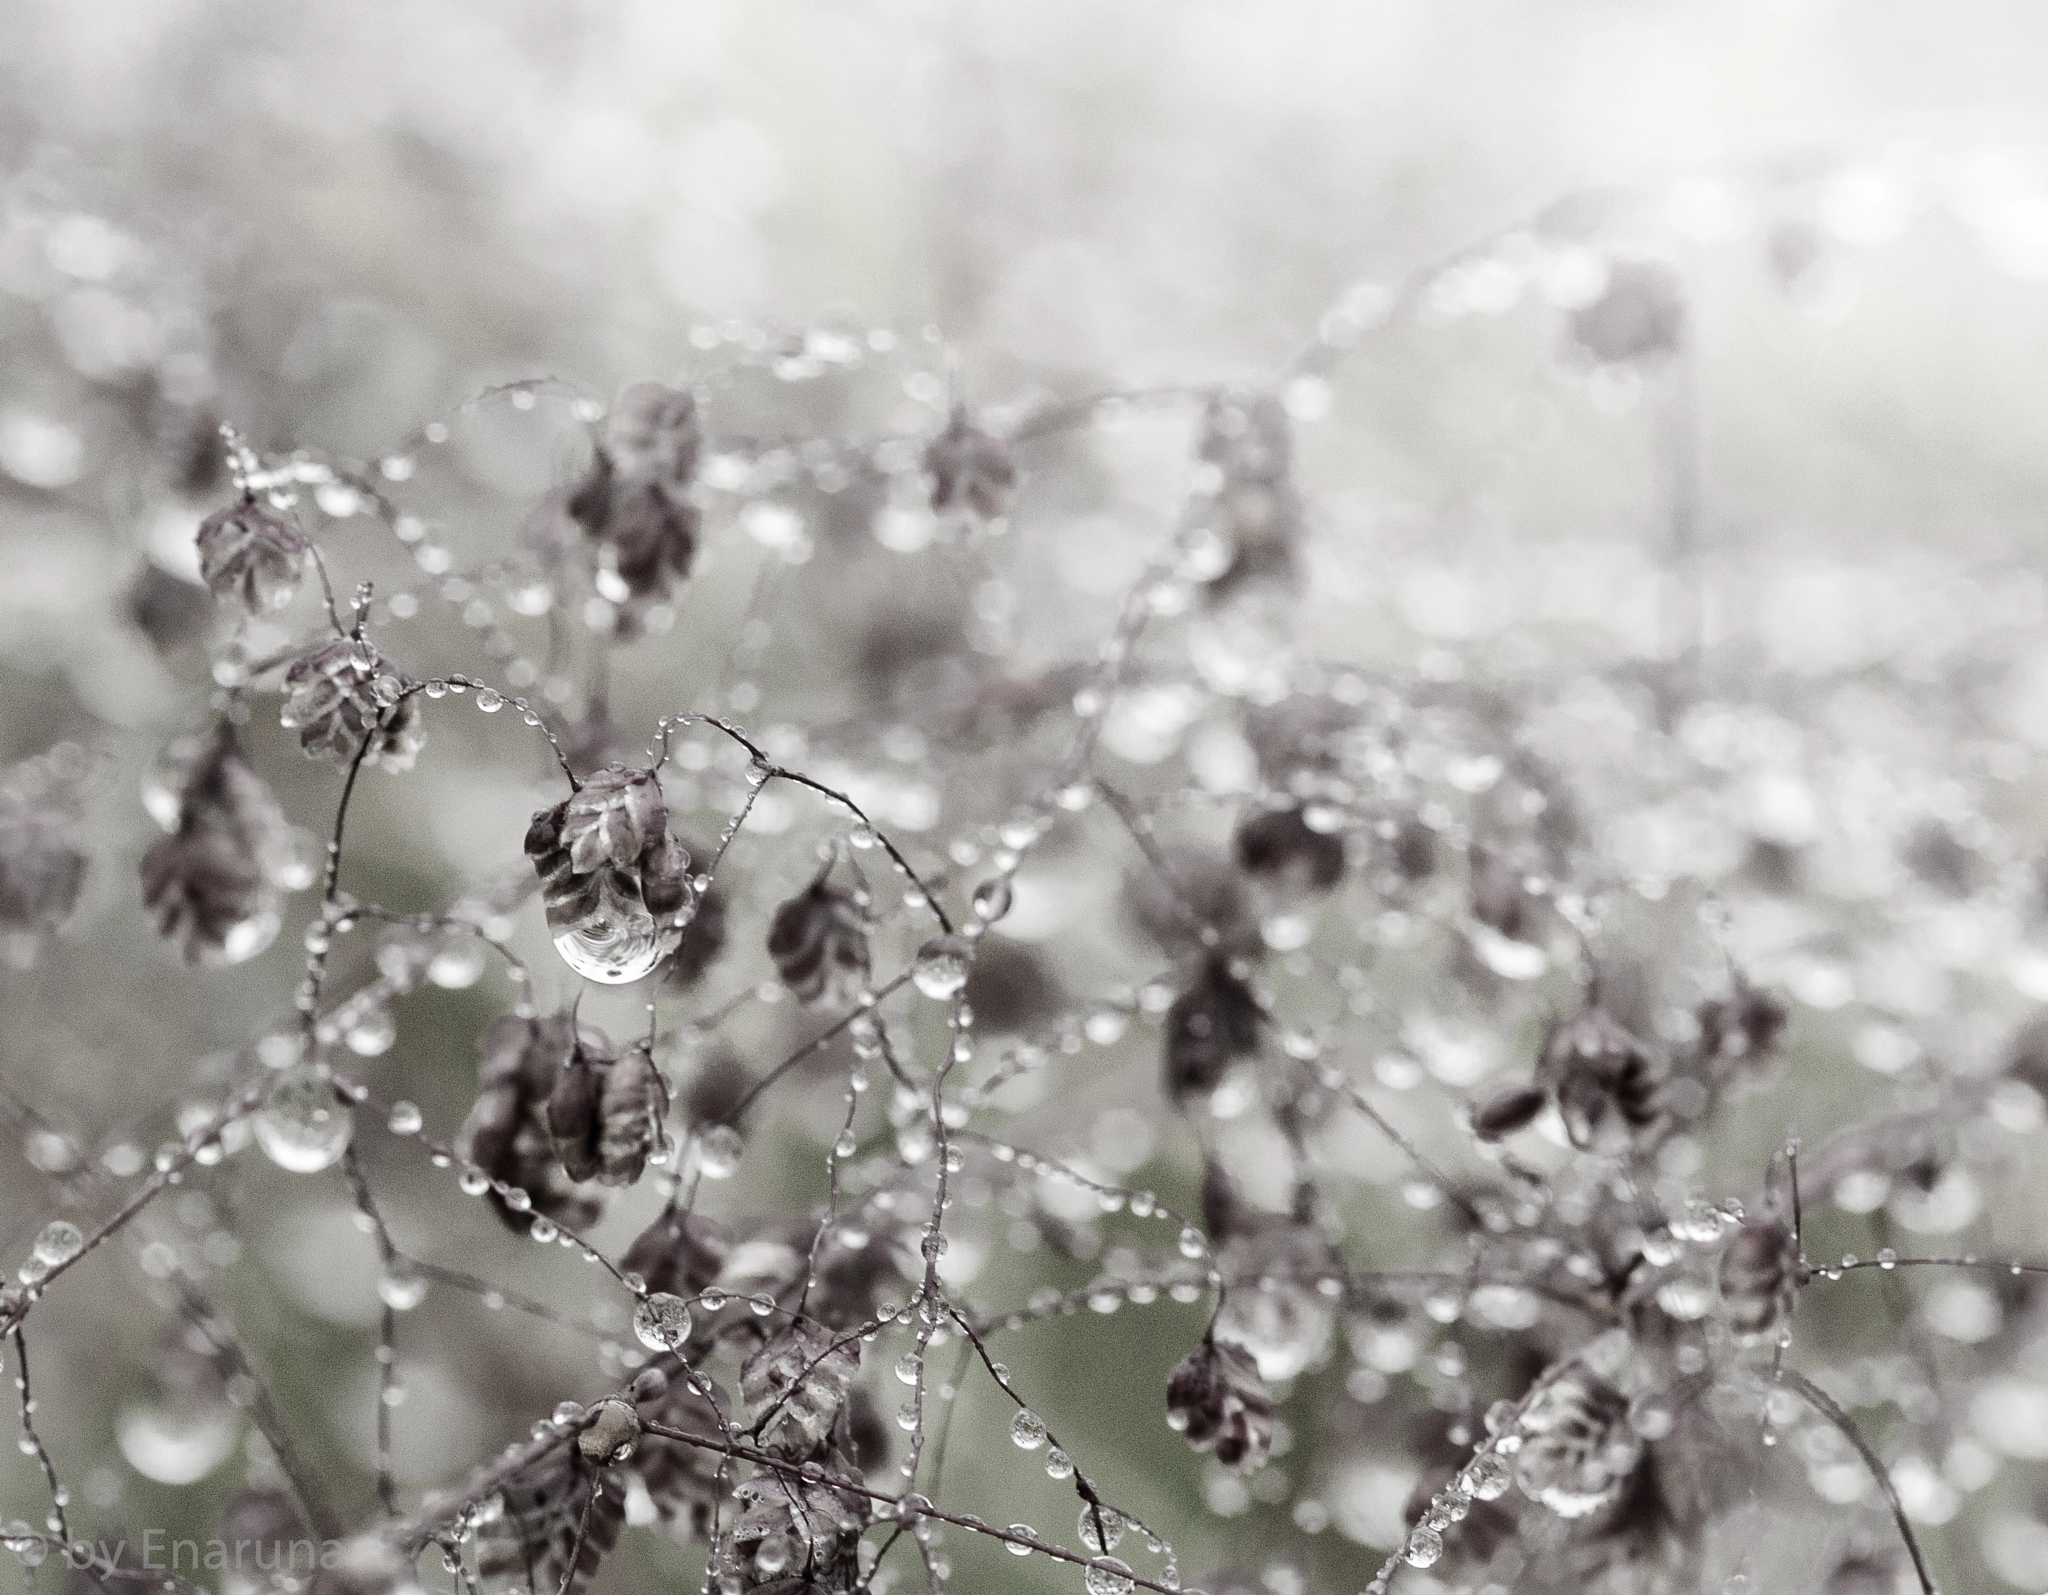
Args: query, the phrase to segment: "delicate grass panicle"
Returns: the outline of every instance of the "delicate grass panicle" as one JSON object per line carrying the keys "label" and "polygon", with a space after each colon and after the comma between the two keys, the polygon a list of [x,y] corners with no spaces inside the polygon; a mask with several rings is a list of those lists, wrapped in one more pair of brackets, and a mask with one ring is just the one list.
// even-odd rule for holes
{"label": "delicate grass panicle", "polygon": [[[549,378],[499,386],[369,461],[227,439],[192,555],[214,610],[194,618],[157,591],[135,612],[190,689],[145,782],[148,839],[115,769],[133,730],[63,744],[11,770],[0,793],[0,916],[24,1013],[132,998],[62,983],[138,924],[170,952],[133,991],[263,992],[269,1018],[174,1088],[138,1066],[132,1131],[107,1134],[10,1077],[0,1098],[35,1171],[0,1307],[38,1509],[0,1537],[44,1581],[68,1557],[102,1583],[555,1595],[699,1578],[717,1595],[977,1588],[1602,1592],[1960,1589],[2047,1575],[2048,1325],[2025,1240],[2048,1057],[2022,998],[2041,996],[2048,917],[2011,761],[1960,686],[2025,661],[2003,633],[1831,681],[1717,650],[1688,613],[1707,579],[1685,500],[1644,539],[1664,640],[1622,647],[1596,626],[1442,624],[1417,648],[1328,626],[1347,482],[1310,445],[1349,348],[1392,326],[1426,331],[1501,284],[1566,284],[1542,309],[1562,380],[1690,417],[1646,442],[1669,481],[1693,482],[1695,316],[1676,254],[1651,250],[1661,197],[1603,191],[1380,291],[1346,293],[1309,347],[1265,379],[1059,397],[968,392],[961,350],[842,326],[703,340],[701,367],[603,399]],[[1108,440],[1142,421],[1185,466],[1141,560],[1038,613],[1026,601],[1056,524],[1113,470]],[[266,1209],[313,1188],[353,1215],[376,1275],[319,1333],[280,1332]],[[117,1433],[101,1438],[39,1406],[30,1369],[62,1297],[124,1299]],[[504,408],[551,420],[562,486],[489,527],[457,508],[444,445]],[[163,1568],[140,1558],[155,1487],[212,1492],[223,1542],[325,1547],[315,1570]],[[1421,607],[1482,604],[1477,585],[1391,546],[1369,579]],[[363,1450],[307,1417],[320,1366],[360,1355]],[[1149,1430],[1105,1428],[1090,1391],[1139,1385]],[[410,1465],[412,1391],[446,1411],[427,1475]],[[435,847],[485,868],[443,901],[419,859]],[[353,1289],[323,1251],[295,1289]]]}

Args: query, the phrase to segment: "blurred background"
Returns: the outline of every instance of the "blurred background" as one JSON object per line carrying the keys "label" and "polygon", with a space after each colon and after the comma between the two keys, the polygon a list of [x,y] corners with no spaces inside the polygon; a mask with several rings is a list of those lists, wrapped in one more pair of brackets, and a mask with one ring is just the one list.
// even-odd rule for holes
{"label": "blurred background", "polygon": [[[537,508],[584,468],[588,420],[628,381],[698,384],[729,465],[695,582],[603,683],[629,750],[663,712],[711,704],[775,728],[946,867],[946,842],[1002,820],[1053,747],[982,732],[972,757],[929,759],[944,694],[979,691],[968,656],[1020,677],[1090,654],[1186,491],[1192,412],[1151,401],[1025,446],[1010,538],[965,552],[892,515],[889,491],[835,493],[794,440],[929,436],[956,395],[1005,422],[1077,395],[1271,383],[1291,415],[1310,529],[1292,649],[1358,664],[1567,682],[1644,659],[1772,698],[1782,719],[1727,738],[1777,771],[1691,830],[1643,825],[1614,846],[1640,872],[1812,843],[1848,801],[1816,771],[1876,767],[1885,831],[1988,812],[2029,859],[2047,820],[2029,778],[2048,740],[2042,361],[2048,350],[2048,14],[2023,1],[1930,7],[1893,0],[971,3],[0,0],[0,764],[77,743],[63,773],[95,844],[79,912],[1,975],[0,1255],[12,1260],[58,1203],[108,1210],[81,1168],[132,1171],[233,1078],[289,1010],[304,897],[274,948],[237,972],[188,972],[137,913],[133,863],[153,834],[140,794],[159,748],[206,723],[220,623],[193,581],[192,530],[227,498],[217,426],[305,464],[306,505],[344,590],[375,577],[388,649],[415,674],[511,662],[566,715],[590,707],[592,655],[489,580],[481,622],[433,580],[518,556]],[[92,1524],[202,1533],[252,1455],[241,1420],[175,1418],[150,1243],[208,1270],[342,1500],[368,1499],[378,1262],[337,1180],[296,1180],[247,1157],[162,1205],[134,1250],[95,1257],[38,1314],[43,1431]],[[1009,1358],[1103,1475],[1175,1539],[1188,1578],[1229,1561],[1355,1586],[1395,1541],[1409,1484],[1396,1443],[1253,1490],[1218,1480],[1158,1419],[1163,1377],[1201,1331],[1199,1308],[1053,1320]],[[1815,1136],[1925,1055],[1983,1074],[2048,982],[2035,905],[1958,913],[1949,951],[1865,964],[1823,933],[1878,889],[1824,888],[1814,924],[1749,918],[1758,967],[1796,995],[1808,1069],[1736,1127],[1723,1192],[1739,1194],[1801,1113]],[[350,889],[416,911],[520,867],[519,840],[550,772],[512,723],[441,713],[414,774],[371,778],[355,817]],[[566,1395],[587,1399],[618,1377],[581,1339],[438,1289],[404,1325],[400,1487],[445,1484]],[[1154,977],[1163,959],[1115,917],[1122,869],[1059,850],[1021,889],[989,1025],[1021,1034]],[[1108,726],[1108,754],[1137,786],[1241,790],[1258,751],[1204,693],[1255,700],[1275,649],[1221,620]],[[1193,1208],[1197,1164],[1160,1115],[1149,1032],[1100,1024],[1114,1068],[1017,1130]],[[451,1137],[474,1091],[475,1034],[511,1000],[495,968],[411,998],[358,1049],[365,1078]],[[371,1172],[414,1248],[589,1312],[582,1266],[507,1236],[410,1147],[364,1137]],[[806,881],[832,818],[790,799],[762,805],[759,849],[734,851],[729,949],[670,1017],[701,1014],[759,979],[767,910]],[[843,1061],[827,1058],[710,1207],[791,1212],[821,1195]],[[963,1509],[1064,1530],[1068,1496],[1002,1443],[1001,1402],[963,1396],[948,1493]],[[1635,726],[1593,691],[1561,700],[1549,736],[1622,811]],[[331,816],[333,771],[304,762],[262,711],[250,756],[309,832]],[[2030,1486],[1954,1565],[2011,1576],[2048,1565]],[[979,1300],[1085,1284],[1089,1262],[991,1246]],[[1615,262],[1652,262],[1682,287],[1682,336],[1631,320]],[[707,839],[737,804],[742,773],[707,750],[678,811]],[[632,1534],[599,1588],[694,1578],[692,1553]],[[804,1021],[761,1003],[729,1035],[757,1071],[805,1035]],[[1013,1587],[1068,1588],[1064,1571],[960,1546],[959,1563]],[[1460,1087],[1529,1050],[1538,1005],[1527,1003],[1483,1063],[1431,1066]],[[1934,1457],[1918,1504],[1936,1533],[1974,1466]],[[0,1516],[41,1517],[34,1461],[0,1462]],[[496,382],[559,378],[518,402],[463,403]],[[648,1213],[643,1191],[597,1237],[622,1247]],[[347,473],[373,478],[413,522],[377,515]],[[585,1007],[622,1033],[640,1020],[630,998]],[[1080,1205],[1100,1248],[1141,1242]],[[549,958],[530,904],[518,944]]]}

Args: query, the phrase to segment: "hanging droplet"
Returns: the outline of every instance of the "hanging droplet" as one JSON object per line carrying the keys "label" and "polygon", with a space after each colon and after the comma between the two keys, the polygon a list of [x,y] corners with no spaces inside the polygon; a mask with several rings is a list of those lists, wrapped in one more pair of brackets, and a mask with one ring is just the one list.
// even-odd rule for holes
{"label": "hanging droplet", "polygon": [[1047,1437],[1047,1428],[1043,1420],[1028,1408],[1018,1409],[1009,1426],[1010,1439],[1021,1449],[1034,1450],[1045,1444]]}
{"label": "hanging droplet", "polygon": [[1075,1466],[1065,1452],[1057,1446],[1048,1451],[1044,1464],[1047,1475],[1057,1481],[1072,1477]]}
{"label": "hanging droplet", "polygon": [[1488,1451],[1474,1457],[1464,1470],[1460,1478],[1460,1487],[1475,1499],[1482,1501],[1493,1501],[1505,1494],[1511,1481],[1510,1468],[1504,1459],[1494,1452]]}
{"label": "hanging droplet", "polygon": [[944,935],[928,941],[918,952],[913,970],[913,982],[922,994],[934,1000],[947,1000],[957,995],[966,985],[971,967],[971,947],[964,937],[956,935]]}
{"label": "hanging droplet", "polygon": [[758,1544],[754,1554],[754,1568],[764,1581],[771,1579],[789,1565],[791,1554],[790,1540],[786,1534],[775,1532],[764,1535]]}
{"label": "hanging droplet", "polygon": [[1130,1567],[1117,1558],[1104,1556],[1089,1562],[1084,1574],[1084,1582],[1088,1595],[1127,1595],[1135,1587]]}
{"label": "hanging droplet", "polygon": [[395,1019],[387,1008],[379,1006],[371,1009],[348,1030],[344,1038],[349,1049],[360,1056],[371,1057],[378,1056],[389,1050],[396,1040]]}
{"label": "hanging droplet", "polygon": [[258,904],[248,916],[229,925],[221,936],[218,951],[207,956],[207,961],[227,965],[239,964],[255,957],[269,948],[275,940],[281,927],[281,917],[266,901],[259,900]]}
{"label": "hanging droplet", "polygon": [[550,908],[547,916],[558,954],[580,976],[607,984],[625,984],[645,977],[676,946],[681,936],[681,925],[660,921],[644,906],[637,882],[615,870],[607,869],[600,874],[597,903],[588,912],[572,917],[568,911]]}
{"label": "hanging droplet", "polygon": [[272,1161],[291,1172],[312,1173],[327,1169],[340,1159],[352,1139],[353,1123],[352,1113],[336,1096],[330,1075],[319,1066],[310,1062],[297,1064],[281,1073],[271,1089],[263,1109],[254,1116],[254,1131],[259,1144]]}
{"label": "hanging droplet", "polygon": [[38,1534],[24,1521],[16,1521],[0,1529],[0,1537],[24,1567],[37,1568],[48,1558],[48,1541]]}
{"label": "hanging droplet", "polygon": [[648,1350],[663,1351],[679,1349],[688,1339],[692,1325],[688,1307],[681,1298],[667,1293],[655,1293],[642,1300],[635,1309],[633,1323],[635,1335]]}
{"label": "hanging droplet", "polygon": [[404,1136],[417,1135],[423,1126],[423,1115],[418,1106],[410,1101],[402,1100],[392,1105],[388,1120],[388,1127],[393,1134]]}
{"label": "hanging droplet", "polygon": [[853,1156],[857,1149],[858,1142],[854,1132],[850,1128],[842,1131],[835,1141],[833,1150],[835,1157],[843,1159]]}
{"label": "hanging droplet", "polygon": [[705,1178],[719,1180],[729,1178],[738,1168],[743,1152],[743,1140],[737,1128],[727,1123],[706,1128],[698,1137],[696,1151],[698,1165]]}
{"label": "hanging droplet", "polygon": [[42,1229],[34,1244],[34,1255],[43,1262],[53,1267],[67,1263],[83,1250],[84,1236],[78,1226],[66,1220],[53,1220]]}
{"label": "hanging droplet", "polygon": [[1101,1046],[1112,1046],[1123,1037],[1129,1026],[1130,1015],[1126,1010],[1113,1006],[1105,1006],[1090,1013],[1083,1021],[1083,1033],[1091,1043]]}
{"label": "hanging droplet", "polygon": [[481,978],[485,967],[485,951],[481,945],[466,940],[444,948],[434,956],[427,969],[427,980],[445,989],[465,989]]}
{"label": "hanging droplet", "polygon": [[381,1275],[378,1284],[378,1295],[383,1304],[397,1312],[407,1312],[419,1306],[427,1294],[429,1283],[427,1275],[408,1259],[395,1256]]}
{"label": "hanging droplet", "polygon": [[974,890],[972,904],[975,916],[985,924],[995,924],[1009,913],[1013,903],[1013,889],[1008,876],[996,875],[983,880]]}
{"label": "hanging droplet", "polygon": [[142,1476],[159,1483],[182,1487],[198,1482],[227,1459],[241,1437],[241,1419],[236,1409],[224,1402],[195,1405],[133,1406],[122,1411],[115,1422],[115,1437],[123,1459]]}
{"label": "hanging droplet", "polygon": [[1078,1534],[1083,1546],[1098,1554],[1115,1549],[1124,1535],[1128,1524],[1121,1514],[1108,1507],[1085,1503],[1081,1509],[1078,1526]]}
{"label": "hanging droplet", "polygon": [[1403,1552],[1404,1559],[1409,1565],[1421,1568],[1430,1567],[1441,1559],[1444,1548],[1441,1533],[1427,1526],[1419,1526],[1410,1533]]}
{"label": "hanging droplet", "polygon": [[[1016,1540],[1005,1541],[1005,1547],[1013,1556],[1026,1557],[1032,1553],[1033,1547],[1027,1543],[1021,1543]],[[1029,1524],[1014,1523],[1008,1526],[1008,1532],[1013,1535],[1026,1536],[1036,1539],[1036,1532]]]}

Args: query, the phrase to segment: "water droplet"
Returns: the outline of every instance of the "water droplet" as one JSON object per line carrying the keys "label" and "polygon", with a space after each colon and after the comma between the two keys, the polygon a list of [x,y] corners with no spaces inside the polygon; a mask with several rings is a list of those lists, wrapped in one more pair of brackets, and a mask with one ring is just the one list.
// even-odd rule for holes
{"label": "water droplet", "polygon": [[1105,1007],[1091,1012],[1083,1022],[1083,1032],[1091,1043],[1101,1046],[1113,1045],[1126,1033],[1130,1016],[1125,1010],[1115,1007]]}
{"label": "water droplet", "polygon": [[471,1166],[463,1170],[458,1178],[459,1188],[466,1194],[472,1196],[481,1196],[490,1189],[489,1176],[481,1169]]}
{"label": "water droplet", "polygon": [[504,700],[499,693],[489,688],[485,688],[478,691],[475,702],[478,709],[486,713],[496,713],[504,706]]}
{"label": "water droplet", "polygon": [[1460,1476],[1460,1487],[1475,1499],[1482,1501],[1493,1501],[1505,1494],[1511,1481],[1511,1470],[1505,1460],[1496,1453],[1489,1451],[1474,1457]]}
{"label": "water droplet", "polygon": [[1441,1534],[1434,1529],[1426,1526],[1419,1526],[1410,1533],[1402,1554],[1407,1564],[1420,1568],[1428,1568],[1441,1559],[1444,1548]]}
{"label": "water droplet", "polygon": [[416,1308],[424,1299],[430,1286],[427,1276],[408,1259],[394,1258],[381,1275],[377,1287],[380,1300],[394,1311],[405,1312]]}
{"label": "water droplet", "polygon": [[34,1255],[43,1262],[54,1267],[68,1262],[83,1250],[84,1236],[78,1226],[66,1220],[53,1220],[42,1229],[34,1244]]}
{"label": "water droplet", "polygon": [[1048,1451],[1045,1461],[1045,1469],[1049,1477],[1060,1480],[1072,1477],[1075,1466],[1065,1452],[1057,1446]]}
{"label": "water droplet", "polygon": [[1892,1248],[1884,1247],[1875,1255],[1879,1268],[1884,1271],[1891,1271],[1896,1268],[1898,1260],[1897,1252]]}
{"label": "water droplet", "polygon": [[[1005,1541],[1005,1547],[1013,1556],[1026,1557],[1032,1553],[1033,1546],[1014,1540]],[[1014,1523],[1008,1526],[1008,1532],[1013,1535],[1027,1536],[1036,1539],[1036,1532],[1029,1524]]]}
{"label": "water droplet", "polygon": [[395,1020],[387,1008],[379,1006],[371,1009],[346,1032],[345,1041],[350,1050],[361,1056],[370,1057],[378,1056],[389,1050],[396,1038]]}
{"label": "water droplet", "polygon": [[836,1140],[833,1148],[835,1156],[842,1159],[853,1156],[857,1149],[857,1139],[851,1128],[842,1131]]}
{"label": "water droplet", "polygon": [[754,1569],[762,1576],[763,1583],[770,1580],[788,1566],[791,1558],[790,1536],[780,1532],[772,1532],[763,1536],[756,1547],[753,1560]]}
{"label": "water droplet", "polygon": [[273,1084],[264,1107],[254,1117],[254,1132],[259,1144],[272,1161],[288,1171],[305,1173],[320,1172],[338,1161],[350,1143],[353,1129],[352,1113],[335,1095],[331,1077],[316,1064],[302,1063],[285,1070]]}
{"label": "water droplet", "polygon": [[719,1180],[729,1178],[738,1168],[743,1152],[743,1139],[734,1125],[712,1125],[700,1133],[696,1145],[697,1164],[705,1178]]}
{"label": "water droplet", "polygon": [[445,989],[465,989],[481,978],[485,967],[485,951],[481,945],[467,940],[442,949],[434,956],[427,969],[427,977],[432,983]]}
{"label": "water droplet", "polygon": [[1047,1429],[1042,1419],[1029,1408],[1017,1410],[1009,1425],[1010,1438],[1020,1449],[1035,1450],[1046,1443]]}
{"label": "water droplet", "polygon": [[916,1385],[922,1369],[922,1360],[915,1352],[907,1353],[898,1360],[894,1369],[896,1378],[905,1385]]}
{"label": "water droplet", "polygon": [[187,1407],[134,1406],[121,1412],[114,1428],[121,1456],[140,1474],[158,1483],[176,1486],[192,1485],[209,1474],[232,1454],[242,1431],[239,1416],[233,1407],[221,1403]]}
{"label": "water droplet", "polygon": [[[1085,1503],[1079,1512],[1078,1535],[1083,1545],[1092,1552],[1101,1553],[1115,1549],[1129,1525],[1121,1514],[1106,1506],[1099,1507]],[[1098,1517],[1100,1532],[1098,1536]]]}
{"label": "water droplet", "polygon": [[392,1105],[388,1120],[388,1126],[392,1133],[403,1136],[417,1135],[423,1125],[423,1115],[418,1106],[409,1101],[402,1100]]}
{"label": "water droplet", "polygon": [[681,936],[681,924],[659,921],[645,907],[636,881],[608,868],[600,876],[598,902],[588,913],[575,917],[549,909],[548,918],[557,952],[578,975],[607,984],[624,984],[644,978],[675,947]]}
{"label": "water droplet", "polygon": [[1006,876],[996,875],[983,880],[974,890],[972,903],[975,914],[984,924],[992,924],[1004,918],[1009,912],[1013,903],[1013,891],[1010,880]]}
{"label": "water droplet", "polygon": [[0,1535],[21,1564],[30,1568],[38,1567],[47,1559],[49,1544],[24,1521],[16,1520],[0,1530]]}
{"label": "water droplet", "polygon": [[944,935],[928,941],[918,952],[913,971],[913,982],[921,993],[934,1000],[947,1000],[957,995],[966,986],[971,966],[971,948],[966,939],[957,935]]}
{"label": "water droplet", "polygon": [[1543,948],[1507,936],[1482,923],[1474,922],[1465,928],[1473,951],[1488,969],[1505,979],[1516,981],[1533,980],[1547,971],[1551,960]]}
{"label": "water droplet", "polygon": [[682,1299],[667,1293],[656,1293],[642,1300],[634,1311],[633,1326],[636,1337],[648,1350],[661,1351],[678,1349],[687,1341],[691,1330],[691,1318],[687,1305]]}
{"label": "water droplet", "polygon": [[1084,1582],[1088,1595],[1128,1595],[1135,1585],[1129,1566],[1117,1558],[1104,1556],[1089,1562],[1084,1574]]}

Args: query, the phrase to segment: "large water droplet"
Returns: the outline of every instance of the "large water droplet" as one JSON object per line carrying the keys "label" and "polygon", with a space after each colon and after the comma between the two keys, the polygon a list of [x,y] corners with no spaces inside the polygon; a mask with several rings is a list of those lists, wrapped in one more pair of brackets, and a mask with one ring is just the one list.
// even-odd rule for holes
{"label": "large water droplet", "polygon": [[573,919],[550,910],[548,917],[556,949],[566,963],[585,978],[609,984],[623,984],[643,978],[679,943],[682,927],[657,921],[642,902],[636,882],[614,870],[607,870],[601,875],[597,905],[587,914]]}
{"label": "large water droplet", "polygon": [[229,926],[221,937],[218,953],[210,961],[231,965],[247,961],[265,951],[275,940],[281,925],[280,915],[273,907],[261,906],[249,916]]}
{"label": "large water droplet", "polygon": [[654,1293],[640,1302],[634,1311],[633,1324],[636,1337],[650,1350],[664,1351],[677,1349],[687,1341],[691,1330],[691,1317],[686,1303],[679,1297],[666,1293]]}
{"label": "large water droplet", "polygon": [[1461,1475],[1460,1486],[1469,1494],[1479,1501],[1493,1501],[1505,1494],[1511,1482],[1511,1471],[1506,1461],[1495,1452],[1487,1451],[1475,1457]]}
{"label": "large water droplet", "polygon": [[407,1312],[419,1306],[427,1294],[429,1283],[427,1276],[408,1259],[395,1258],[378,1279],[378,1295],[384,1305],[397,1312]]}
{"label": "large water droplet", "polygon": [[78,1226],[66,1220],[53,1220],[42,1229],[34,1243],[34,1255],[43,1262],[53,1267],[68,1262],[83,1250],[84,1237]]}
{"label": "large water droplet", "polygon": [[1007,876],[997,875],[983,880],[974,890],[972,902],[976,916],[985,923],[992,924],[1004,918],[1009,912],[1013,903],[1013,889]]}
{"label": "large water droplet", "polygon": [[704,1177],[714,1180],[728,1179],[737,1169],[743,1154],[744,1144],[740,1133],[734,1126],[721,1124],[708,1127],[698,1136],[696,1152],[698,1165]]}
{"label": "large water droplet", "polygon": [[483,946],[472,941],[462,941],[445,948],[434,956],[427,969],[427,977],[433,984],[448,989],[462,989],[475,984],[484,972],[486,957]]}
{"label": "large water droplet", "polygon": [[1546,950],[1530,943],[1506,936],[1486,925],[1475,921],[1466,926],[1467,937],[1475,954],[1488,969],[1505,979],[1517,981],[1533,980],[1549,968],[1550,959]]}
{"label": "large water droplet", "polygon": [[790,1537],[780,1532],[772,1532],[763,1536],[754,1552],[754,1567],[764,1580],[771,1579],[789,1565],[791,1557]]}
{"label": "large water droplet", "polygon": [[344,1039],[350,1050],[361,1056],[378,1056],[390,1049],[397,1036],[395,1021],[389,1009],[380,1005],[369,1010],[347,1032]]}
{"label": "large water droplet", "polygon": [[0,1543],[5,1543],[22,1565],[29,1568],[39,1567],[47,1558],[49,1546],[47,1540],[36,1532],[26,1521],[17,1520],[0,1529]]}
{"label": "large water droplet", "polygon": [[224,1404],[193,1407],[134,1406],[122,1412],[116,1422],[116,1439],[123,1458],[142,1476],[160,1484],[179,1486],[192,1484],[208,1475],[233,1453],[241,1431],[236,1409]]}
{"label": "large water droplet", "polygon": [[1098,1507],[1092,1504],[1084,1504],[1080,1510],[1078,1532],[1082,1544],[1092,1552],[1101,1553],[1115,1549],[1126,1531],[1127,1521],[1121,1514],[1106,1506]]}
{"label": "large water droplet", "polygon": [[1127,1595],[1135,1587],[1130,1567],[1117,1558],[1104,1556],[1097,1558],[1089,1563],[1084,1574],[1084,1582],[1088,1595]]}
{"label": "large water droplet", "polygon": [[283,1072],[272,1087],[265,1105],[254,1118],[255,1135],[263,1151],[279,1166],[293,1172],[309,1173],[324,1170],[340,1159],[352,1138],[353,1120],[350,1110],[336,1097],[330,1076],[316,1064],[302,1063]]}
{"label": "large water droplet", "polygon": [[1419,1526],[1410,1533],[1403,1552],[1404,1558],[1409,1565],[1421,1568],[1430,1567],[1441,1559],[1444,1547],[1441,1534],[1434,1529],[1424,1526]]}
{"label": "large water droplet", "polygon": [[1026,1450],[1034,1450],[1045,1443],[1047,1438],[1047,1427],[1039,1416],[1027,1408],[1019,1410],[1013,1417],[1009,1426],[1009,1435],[1015,1445]]}
{"label": "large water droplet", "polygon": [[913,970],[913,982],[921,993],[934,1000],[947,1000],[958,994],[966,986],[971,966],[971,948],[966,939],[957,935],[944,935],[928,941],[918,952]]}

